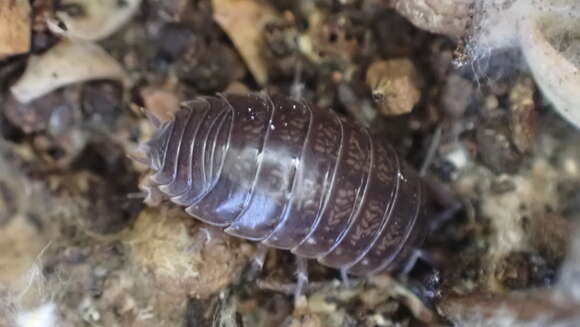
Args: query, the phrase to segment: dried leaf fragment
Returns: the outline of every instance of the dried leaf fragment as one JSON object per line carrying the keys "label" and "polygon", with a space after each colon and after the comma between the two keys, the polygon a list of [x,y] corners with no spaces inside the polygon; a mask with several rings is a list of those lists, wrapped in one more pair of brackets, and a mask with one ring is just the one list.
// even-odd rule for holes
{"label": "dried leaf fragment", "polygon": [[119,80],[126,83],[126,75],[122,66],[98,45],[88,42],[74,42],[63,40],[48,51],[40,55],[30,57],[25,71],[21,78],[11,87],[11,91],[16,99],[23,103],[27,103],[37,98],[64,86],[89,80],[106,79]]}
{"label": "dried leaf fragment", "polygon": [[28,0],[5,0],[0,2],[0,57],[25,53],[29,51],[31,40],[30,38],[31,32],[30,4]]}
{"label": "dried leaf fragment", "polygon": [[399,115],[411,112],[414,106],[419,102],[421,94],[419,88],[419,80],[417,71],[414,65],[409,59],[403,58],[375,62],[369,66],[366,77],[368,86],[372,89],[372,93],[375,100],[379,105],[382,113],[388,116],[395,115]]}
{"label": "dried leaf fragment", "polygon": [[264,48],[263,30],[267,24],[281,19],[276,11],[266,3],[259,0],[212,0],[214,17],[217,22],[229,36],[237,48],[257,82],[261,85],[265,85],[268,79],[269,63],[265,55],[267,52]]}

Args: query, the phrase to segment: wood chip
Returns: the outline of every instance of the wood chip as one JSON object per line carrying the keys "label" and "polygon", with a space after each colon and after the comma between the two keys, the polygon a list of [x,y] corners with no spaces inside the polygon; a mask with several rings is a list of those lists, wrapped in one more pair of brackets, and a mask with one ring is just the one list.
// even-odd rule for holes
{"label": "wood chip", "polygon": [[28,0],[2,0],[0,3],[0,57],[15,55],[28,52],[30,48],[31,38],[30,39],[31,31],[30,5]]}

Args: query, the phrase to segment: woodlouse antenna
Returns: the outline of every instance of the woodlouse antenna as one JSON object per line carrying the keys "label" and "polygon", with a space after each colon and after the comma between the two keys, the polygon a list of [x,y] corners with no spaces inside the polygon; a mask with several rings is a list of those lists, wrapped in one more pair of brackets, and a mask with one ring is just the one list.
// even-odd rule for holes
{"label": "woodlouse antenna", "polygon": [[141,155],[138,153],[128,153],[127,156],[129,158],[132,160],[147,166],[149,166],[150,162],[150,160],[145,156]]}
{"label": "woodlouse antenna", "polygon": [[157,117],[150,111],[143,107],[140,107],[140,111],[146,116],[148,120],[155,128],[159,128],[161,125],[161,120]]}

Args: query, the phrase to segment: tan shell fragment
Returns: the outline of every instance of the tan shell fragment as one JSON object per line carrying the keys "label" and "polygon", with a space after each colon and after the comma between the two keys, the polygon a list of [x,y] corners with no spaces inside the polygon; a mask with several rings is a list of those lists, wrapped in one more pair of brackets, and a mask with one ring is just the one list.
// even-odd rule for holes
{"label": "tan shell fragment", "polygon": [[523,53],[534,76],[543,94],[552,104],[555,110],[571,123],[580,129],[580,21],[577,17],[547,13],[541,13],[532,19],[527,20],[521,24],[519,36]]}
{"label": "tan shell fragment", "polygon": [[419,87],[418,74],[414,64],[408,59],[404,58],[374,62],[368,69],[366,78],[368,86],[371,88],[373,97],[379,106],[382,113],[389,116],[405,114],[411,112],[414,106],[419,102],[421,95]]}
{"label": "tan shell fragment", "polygon": [[231,39],[240,53],[249,69],[256,80],[260,85],[265,85],[268,79],[269,64],[264,49],[263,30],[266,24],[280,19],[276,10],[264,2],[257,0],[212,0],[214,14],[214,18]]}
{"label": "tan shell fragment", "polygon": [[114,33],[129,21],[137,11],[141,3],[141,0],[68,0],[66,1],[61,1],[60,8],[56,8],[53,16],[47,19],[48,26],[51,31],[56,34],[60,34],[72,39],[88,40],[97,41],[108,37]]}
{"label": "tan shell fragment", "polygon": [[99,46],[89,42],[74,42],[63,40],[48,51],[40,55],[30,57],[25,71],[19,80],[12,86],[11,90],[15,98],[22,103],[27,103],[41,96],[67,85],[91,80],[106,79],[119,80],[127,83],[125,71],[119,63]]}

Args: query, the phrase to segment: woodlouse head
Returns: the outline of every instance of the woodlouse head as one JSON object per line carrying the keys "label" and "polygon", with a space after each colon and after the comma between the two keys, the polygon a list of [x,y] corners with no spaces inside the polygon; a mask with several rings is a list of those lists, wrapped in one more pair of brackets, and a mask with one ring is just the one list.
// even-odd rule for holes
{"label": "woodlouse head", "polygon": [[152,103],[152,105],[141,109],[143,113],[151,124],[155,129],[151,138],[139,144],[136,154],[129,156],[133,159],[147,166],[155,171],[159,170],[161,167],[163,154],[167,146],[167,142],[173,126],[174,114],[179,110],[179,106],[177,103],[166,108],[155,103]]}

